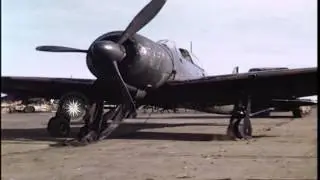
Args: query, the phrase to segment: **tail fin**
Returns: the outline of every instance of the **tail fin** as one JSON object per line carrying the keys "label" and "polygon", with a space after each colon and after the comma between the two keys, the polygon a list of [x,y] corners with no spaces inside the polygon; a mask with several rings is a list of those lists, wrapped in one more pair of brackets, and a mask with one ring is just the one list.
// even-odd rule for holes
{"label": "tail fin", "polygon": [[234,68],[232,72],[232,74],[238,74],[239,72],[239,67],[237,66],[235,67]]}

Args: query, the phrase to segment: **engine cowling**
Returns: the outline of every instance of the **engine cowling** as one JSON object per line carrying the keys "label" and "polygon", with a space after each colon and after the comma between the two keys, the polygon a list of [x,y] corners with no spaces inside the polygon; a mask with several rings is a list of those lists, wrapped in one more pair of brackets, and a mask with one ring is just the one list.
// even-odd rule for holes
{"label": "engine cowling", "polygon": [[[173,70],[173,63],[170,54],[158,44],[147,38],[141,35],[135,34],[123,44],[126,50],[126,57],[120,62],[118,64],[121,74],[125,82],[129,85],[139,89],[156,88],[162,85],[170,76]],[[98,78],[102,79],[108,79],[112,80],[112,76],[113,75],[109,74],[112,70],[108,65],[106,60],[100,59],[97,57],[95,57],[93,53],[89,51],[87,55],[87,65],[92,74]],[[93,43],[104,40],[116,42],[121,35],[122,31],[117,31],[105,34],[97,38]],[[89,49],[93,46],[91,45]]]}

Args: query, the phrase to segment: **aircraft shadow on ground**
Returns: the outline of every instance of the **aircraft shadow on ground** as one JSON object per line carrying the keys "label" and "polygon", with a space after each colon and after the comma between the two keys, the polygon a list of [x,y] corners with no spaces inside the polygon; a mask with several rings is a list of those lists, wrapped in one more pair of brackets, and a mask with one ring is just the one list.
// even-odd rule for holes
{"label": "aircraft shadow on ground", "polygon": [[[163,140],[182,141],[234,141],[230,137],[225,134],[218,134],[212,133],[214,134],[196,133],[184,133],[164,132],[149,132],[143,131],[141,132],[137,132],[133,134],[130,134],[122,135],[112,138],[115,139],[120,139],[141,140]],[[253,136],[253,138],[254,138],[271,137],[269,136],[263,135],[259,135],[257,136]]]}
{"label": "aircraft shadow on ground", "polygon": [[[152,114],[149,118],[146,114],[146,116],[140,117],[139,116],[135,119],[170,119],[174,120],[179,119],[228,119],[232,116],[227,115],[223,116],[211,115],[204,116],[200,115],[195,115],[189,116],[183,115],[179,116],[175,115],[170,115],[156,116],[152,116]],[[257,117],[255,116],[250,118],[253,119],[272,119],[289,118],[293,118],[293,116],[285,115],[275,115],[271,116],[266,116]]]}
{"label": "aircraft shadow on ground", "polygon": [[196,115],[192,115],[188,116],[184,115],[178,116],[180,115],[169,115],[153,116],[151,115],[150,117],[146,115],[141,117],[138,116],[136,119],[170,119],[174,120],[183,119],[225,119],[231,117],[229,116],[218,116],[212,115],[206,116]]}
{"label": "aircraft shadow on ground", "polygon": [[[1,140],[19,140],[17,141],[25,140],[50,141],[60,141],[66,138],[58,138],[50,137],[50,136],[47,131],[46,128],[30,128],[28,129],[2,129],[1,132]],[[225,124],[211,123],[180,123],[176,124],[160,123],[123,123],[113,134],[122,136],[125,134],[129,133],[130,134],[137,133],[138,130],[145,129],[167,128],[173,127],[192,126],[226,126]],[[80,127],[72,127],[71,129],[71,133],[70,137],[73,138],[77,137],[77,133],[79,132]],[[81,122],[75,122],[79,124]]]}
{"label": "aircraft shadow on ground", "polygon": [[[232,140],[227,135],[223,134],[216,134],[194,133],[187,133],[165,132],[161,132],[139,131],[140,130],[145,130],[149,129],[174,127],[191,126],[227,126],[226,124],[210,123],[181,123],[177,124],[157,123],[123,123],[110,137],[110,139],[119,139],[142,140],[162,140],[185,141],[227,141]],[[50,136],[45,128],[34,128],[32,129],[2,129],[1,136],[1,140],[19,141],[20,142],[33,140],[34,141],[49,141],[59,143],[65,141],[65,138],[55,138]],[[79,127],[72,127],[70,138],[76,138],[79,131]],[[266,136],[256,136],[253,138],[268,137]]]}
{"label": "aircraft shadow on ground", "polygon": [[291,118],[295,118],[293,116],[287,115],[275,115],[271,116],[267,116],[255,117],[251,117],[251,119],[276,119]]}

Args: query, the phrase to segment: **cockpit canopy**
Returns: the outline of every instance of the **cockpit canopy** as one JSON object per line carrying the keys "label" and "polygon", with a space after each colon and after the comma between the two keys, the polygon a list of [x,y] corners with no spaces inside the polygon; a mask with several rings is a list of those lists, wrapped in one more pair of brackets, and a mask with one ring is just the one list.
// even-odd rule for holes
{"label": "cockpit canopy", "polygon": [[173,52],[174,56],[177,56],[175,57],[180,58],[181,61],[187,61],[191,63],[202,71],[204,75],[206,74],[204,69],[203,68],[199,66],[200,62],[198,58],[191,52],[188,51],[188,50],[181,48],[177,48],[176,43],[174,41],[168,40],[160,40],[156,42],[164,46],[172,52]]}
{"label": "cockpit canopy", "polygon": [[178,53],[179,56],[187,61],[188,61],[194,64],[197,64],[199,61],[194,55],[187,50],[182,48],[177,48],[176,43],[174,41],[168,40],[160,40],[156,42],[163,45],[164,45],[168,48],[173,50]]}
{"label": "cockpit canopy", "polygon": [[190,54],[186,49],[180,48],[179,47],[179,51],[182,57],[186,60],[194,64],[194,63],[191,56],[190,55]]}

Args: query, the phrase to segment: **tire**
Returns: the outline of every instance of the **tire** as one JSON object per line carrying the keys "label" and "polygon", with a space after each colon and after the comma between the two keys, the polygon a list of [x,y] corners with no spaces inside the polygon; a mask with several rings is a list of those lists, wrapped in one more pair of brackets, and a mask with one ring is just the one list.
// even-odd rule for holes
{"label": "tire", "polygon": [[47,126],[47,130],[52,137],[66,137],[70,135],[71,128],[70,127],[70,123],[66,118],[62,117],[63,116],[57,117],[55,116],[50,119]]}
{"label": "tire", "polygon": [[250,126],[247,133],[244,128],[244,118],[240,119],[242,120],[237,120],[234,125],[235,131],[234,129],[235,133],[235,136],[240,139],[245,138],[247,136],[252,136],[252,127],[253,126],[249,125]]}
{"label": "tire", "polygon": [[31,113],[35,112],[35,108],[32,106],[26,106],[23,111],[26,113]]}

